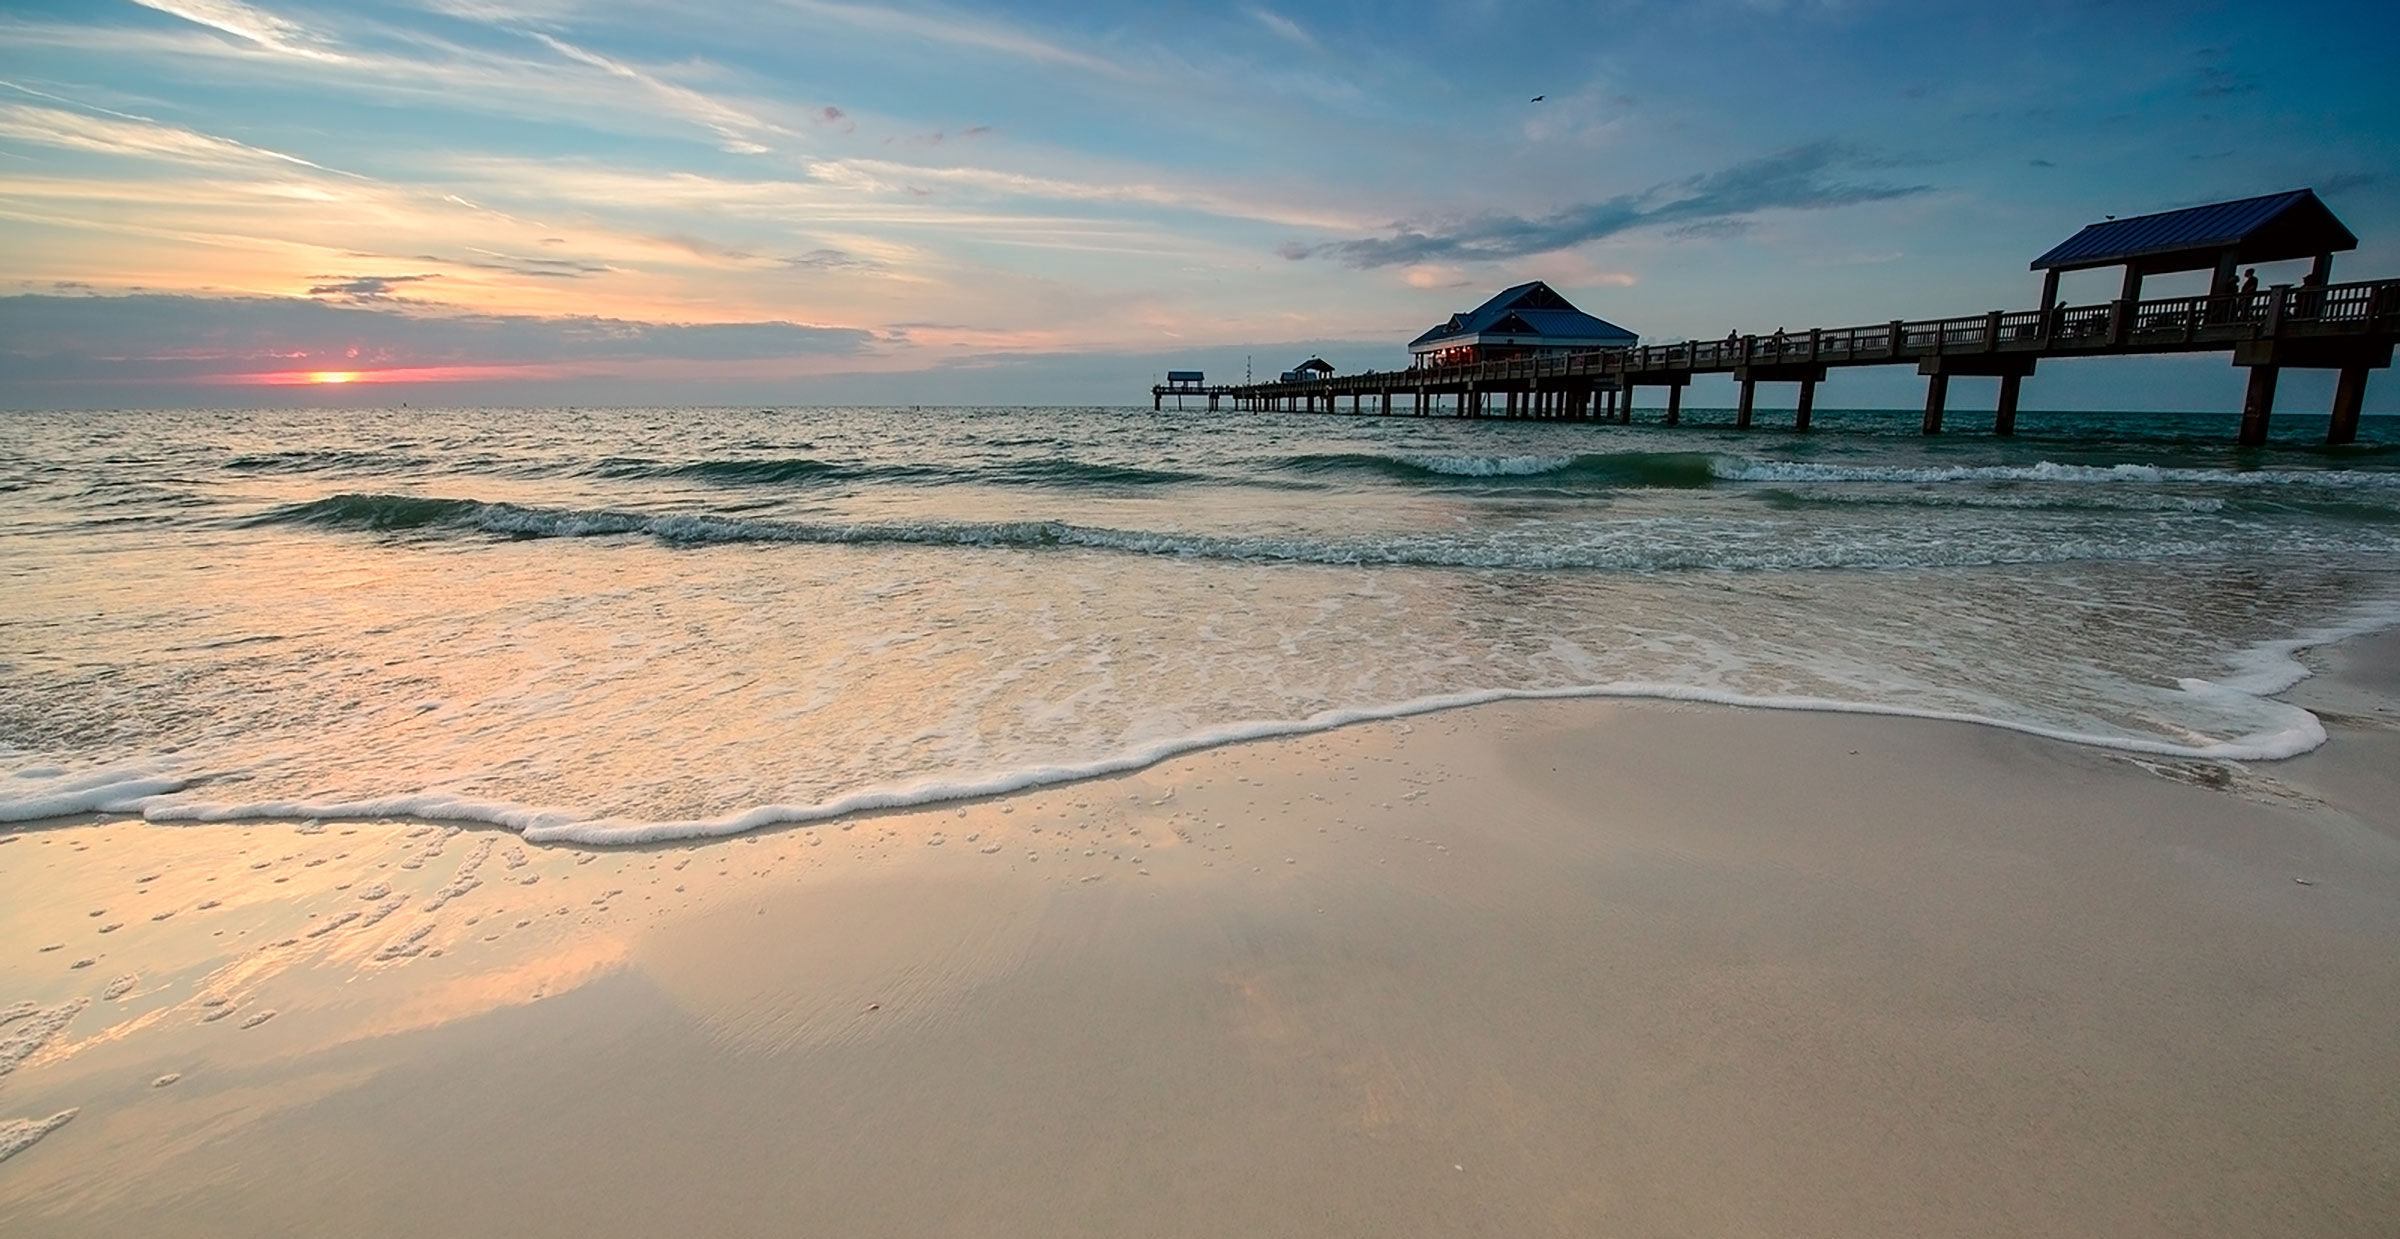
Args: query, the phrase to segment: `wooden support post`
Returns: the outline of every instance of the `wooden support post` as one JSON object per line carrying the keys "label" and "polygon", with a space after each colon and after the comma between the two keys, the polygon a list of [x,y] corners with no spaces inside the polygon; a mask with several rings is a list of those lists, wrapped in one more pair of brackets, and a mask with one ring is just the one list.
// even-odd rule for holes
{"label": "wooden support post", "polygon": [[1387,418],[1392,415],[1392,392],[1387,388],[1380,393],[1380,415]]}
{"label": "wooden support post", "polygon": [[1683,388],[1681,383],[1670,385],[1664,424],[1671,426],[1680,425],[1680,395]]}
{"label": "wooden support post", "polygon": [[1211,392],[1208,397],[1208,411],[1213,413],[1219,411],[1219,394],[1215,392]]}
{"label": "wooden support post", "polygon": [[1924,435],[1934,435],[1942,432],[1949,375],[1945,373],[1938,373],[1928,377],[1927,395],[1921,430]]}
{"label": "wooden support post", "polygon": [[1632,425],[1635,385],[1628,381],[1621,384],[1621,403],[1619,411],[1619,423],[1625,425]]}
{"label": "wooden support post", "polygon": [[1795,431],[1806,432],[1810,430],[1812,420],[1815,380],[1803,379],[1800,383],[1795,418]]}
{"label": "wooden support post", "polygon": [[1154,413],[1161,410],[1163,397],[1160,389],[1154,388],[1153,395],[1153,405]]}
{"label": "wooden support post", "polygon": [[1752,423],[1754,406],[1756,381],[1746,378],[1741,381],[1738,400],[1736,425],[1738,429],[1749,429]]}
{"label": "wooden support post", "polygon": [[2349,444],[2355,440],[2367,379],[2367,367],[2363,365],[2345,366],[2339,371],[2327,441],[2331,445]]}
{"label": "wooden support post", "polygon": [[2250,366],[2238,444],[2249,448],[2267,444],[2279,367],[2272,365]]}
{"label": "wooden support post", "polygon": [[2007,374],[2000,377],[1999,393],[1993,430],[1996,436],[2006,437],[2014,435],[2022,375]]}

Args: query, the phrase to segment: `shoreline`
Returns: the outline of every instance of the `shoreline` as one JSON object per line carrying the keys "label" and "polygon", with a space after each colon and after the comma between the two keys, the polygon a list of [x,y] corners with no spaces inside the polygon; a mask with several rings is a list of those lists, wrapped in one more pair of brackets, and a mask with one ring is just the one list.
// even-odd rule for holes
{"label": "shoreline", "polygon": [[[2202,744],[2106,735],[1972,713],[1818,697],[1763,696],[1667,683],[1613,683],[1527,689],[1478,689],[1375,706],[1335,708],[1302,719],[1260,720],[1214,726],[1087,761],[864,788],[815,803],[762,805],[712,818],[649,821],[431,792],[404,793],[361,800],[155,803],[198,782],[163,774],[154,760],[72,772],[52,767],[58,786],[0,802],[0,827],[21,823],[31,828],[119,820],[129,814],[151,824],[264,824],[305,821],[399,821],[474,829],[497,827],[531,843],[618,847],[727,839],[763,830],[802,828],[872,815],[995,801],[1020,793],[1115,778],[1199,752],[1504,703],[1560,701],[1625,701],[1698,704],[1752,710],[1885,717],[1986,727],[2098,750],[2176,760],[2237,762],[2282,761],[2313,752],[2329,738],[2311,711],[2290,709],[2283,729]],[[2355,605],[2348,617],[2239,649],[2225,659],[2230,672],[2214,680],[2187,676],[2179,686],[2186,693],[2229,693],[2275,701],[2314,674],[2298,655],[2400,629],[2400,598]],[[62,805],[65,811],[28,813]]]}
{"label": "shoreline", "polygon": [[78,1113],[0,1165],[0,1226],[11,1233],[511,1230],[528,1234],[782,1231],[792,1218],[885,1233],[1424,1233],[1480,1230],[1836,1234],[1986,1229],[2154,1234],[2357,1233],[2400,1213],[2400,1067],[2387,1054],[2400,883],[2400,629],[2318,648],[2289,700],[2322,712],[2331,743],[2268,767],[2140,759],[1969,724],[1635,701],[1502,702],[1190,753],[1108,778],[720,840],[589,851],[419,823],[157,827],[129,820],[0,832],[0,1006],[85,1004],[0,1080],[0,1121]]}

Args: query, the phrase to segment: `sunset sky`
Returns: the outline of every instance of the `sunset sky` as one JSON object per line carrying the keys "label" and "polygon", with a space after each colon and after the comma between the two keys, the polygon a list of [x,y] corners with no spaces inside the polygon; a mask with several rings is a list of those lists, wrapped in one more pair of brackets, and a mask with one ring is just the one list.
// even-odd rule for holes
{"label": "sunset sky", "polygon": [[[2312,185],[2363,239],[2335,278],[2400,275],[2400,7],[2389,4],[1719,2],[1285,5],[712,3],[551,0],[7,0],[0,8],[0,400],[12,406],[347,401],[1133,402],[1164,366],[1276,370],[1318,350],[1344,369],[1404,364],[1406,339],[1505,284],[1536,277],[1652,341],[2031,305],[2039,286],[2026,261],[2088,221]],[[2240,381],[2221,356],[2037,375],[2026,399],[2215,408]],[[1846,380],[1859,403],[1906,403],[1916,389],[1897,375]],[[2071,300],[2104,300],[2114,289],[2097,273],[2067,285]],[[2400,408],[2382,374],[2370,409]]]}

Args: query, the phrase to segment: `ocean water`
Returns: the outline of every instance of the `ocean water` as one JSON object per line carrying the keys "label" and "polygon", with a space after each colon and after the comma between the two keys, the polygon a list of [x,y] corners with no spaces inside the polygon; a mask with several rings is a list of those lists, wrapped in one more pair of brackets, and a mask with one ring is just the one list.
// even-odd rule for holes
{"label": "ocean water", "polygon": [[8,413],[0,461],[0,820],[105,810],[165,821],[390,815],[502,823],[537,838],[598,843],[713,835],[1125,769],[1194,747],[1509,696],[1624,695],[1953,717],[2151,754],[2273,760],[2323,742],[2316,719],[2272,697],[2301,675],[2296,648],[2400,621],[2400,424],[2369,418],[2358,446],[2235,449],[2230,416],[2026,414],[2014,441],[1967,431],[1925,440],[1910,414],[1819,411],[1817,433],[1729,429],[1730,415],[1695,410],[1685,428],[1108,409],[638,409]]}

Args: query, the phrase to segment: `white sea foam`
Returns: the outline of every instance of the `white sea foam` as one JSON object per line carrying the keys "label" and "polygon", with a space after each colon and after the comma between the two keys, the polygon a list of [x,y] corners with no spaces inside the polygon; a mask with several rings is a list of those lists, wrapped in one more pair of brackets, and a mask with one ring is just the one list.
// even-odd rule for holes
{"label": "white sea foam", "polygon": [[2290,486],[2379,490],[2400,489],[2400,473],[2330,469],[2320,470],[2257,469],[2253,470],[2175,468],[2131,463],[2101,466],[2068,464],[2046,461],[2024,466],[1867,466],[1758,459],[1728,454],[1711,457],[1711,473],[1724,480],[1743,482],[1877,482],[1927,484],[1981,482],[2187,484],[2251,487]]}
{"label": "white sea foam", "polygon": [[[1793,695],[1758,695],[1688,684],[1630,681],[1542,688],[1496,688],[1432,695],[1395,703],[1328,710],[1298,719],[1248,721],[1199,729],[1093,759],[1033,765],[961,778],[941,778],[866,788],[819,802],[768,804],[717,817],[663,820],[595,816],[583,811],[426,794],[343,802],[149,803],[143,816],[157,822],[218,822],[309,817],[345,820],[403,818],[479,822],[518,831],[529,841],[607,846],[728,837],[775,826],[811,824],[870,812],[984,798],[1136,771],[1194,751],[1499,702],[1613,698],[1682,701],[1748,708],[1900,717],[1993,727],[2053,740],[2149,756],[2207,760],[2269,761],[2292,757],[2322,745],[2327,737],[2320,721],[2305,709],[2265,696],[2288,688],[2310,673],[2293,656],[2300,650],[2400,625],[2400,602],[2388,601],[2358,608],[2338,622],[2245,649],[2230,660],[2234,673],[2222,679],[2181,678],[2176,691],[2196,704],[2231,705],[2257,722],[2252,730],[2231,738],[2182,741],[2084,731],[2022,719],[1877,701]],[[419,932],[385,949],[405,953],[423,937]],[[479,863],[489,844],[472,855]]]}
{"label": "white sea foam", "polygon": [[72,1120],[80,1111],[71,1107],[42,1119],[12,1119],[0,1120],[0,1162],[6,1161]]}
{"label": "white sea foam", "polygon": [[[556,509],[443,500],[460,506],[445,528],[518,537],[648,536],[675,545],[774,543],[825,545],[1104,550],[1149,556],[1256,563],[1635,572],[1686,571],[1802,571],[1845,568],[1898,569],[2079,562],[2152,561],[2227,555],[2224,529],[2180,539],[2149,529],[2124,527],[2035,540],[2001,537],[1915,538],[1878,530],[1775,526],[1775,539],[1744,539],[1725,535],[1755,517],[1719,517],[1705,526],[1683,517],[1543,527],[1536,536],[1486,528],[1423,530],[1367,535],[1218,534],[1081,525],[1058,521],[934,521],[834,523]],[[1730,474],[1754,481],[1957,481],[1992,470],[1880,470],[1726,458]],[[2400,532],[2382,526],[2315,535],[2285,534],[2277,550],[2319,549],[2347,553],[2389,553],[2400,548]]]}
{"label": "white sea foam", "polygon": [[17,771],[0,784],[0,822],[26,821],[94,812],[138,812],[155,796],[183,789],[188,781],[165,773],[157,763],[136,763],[71,773],[56,766],[41,766]]}
{"label": "white sea foam", "polygon": [[1514,455],[1498,456],[1451,454],[1417,455],[1412,454],[1394,457],[1400,462],[1442,475],[1472,477],[1532,476],[1560,471],[1573,466],[1579,458],[1571,455]]}

